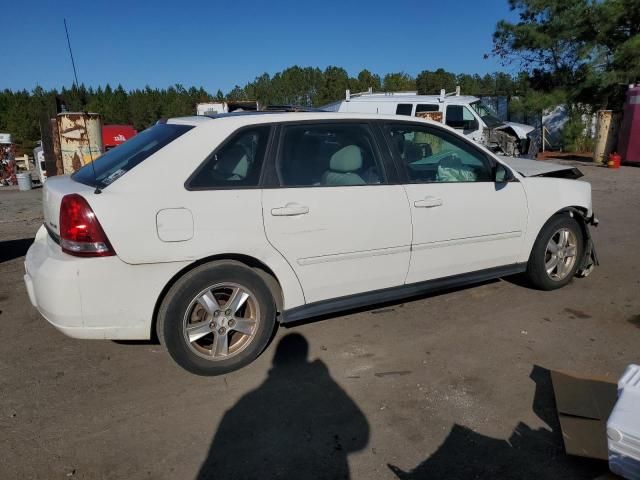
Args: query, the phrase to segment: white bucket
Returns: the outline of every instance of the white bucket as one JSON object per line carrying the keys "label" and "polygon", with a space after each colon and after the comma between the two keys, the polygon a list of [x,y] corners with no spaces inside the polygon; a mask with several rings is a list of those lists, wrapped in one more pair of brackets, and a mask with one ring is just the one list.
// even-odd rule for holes
{"label": "white bucket", "polygon": [[20,191],[27,191],[32,189],[32,178],[30,173],[19,173],[15,175],[18,183],[18,186]]}

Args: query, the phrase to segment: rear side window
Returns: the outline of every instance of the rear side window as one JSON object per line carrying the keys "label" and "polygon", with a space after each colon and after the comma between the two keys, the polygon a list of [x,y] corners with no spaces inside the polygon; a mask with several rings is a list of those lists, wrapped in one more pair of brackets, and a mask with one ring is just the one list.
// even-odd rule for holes
{"label": "rear side window", "polygon": [[260,175],[270,131],[269,125],[240,130],[212,154],[198,169],[187,183],[188,189],[237,188],[247,188],[259,186]]}
{"label": "rear side window", "polygon": [[412,112],[413,104],[398,104],[396,110],[396,114],[399,115],[411,116]]}
{"label": "rear side window", "polygon": [[98,158],[91,164],[85,165],[72,175],[73,180],[91,186],[103,188],[109,185],[133,168],[164,147],[185,133],[193,128],[193,126],[168,124],[157,124],[135,136],[117,147],[110,150]]}
{"label": "rear side window", "polygon": [[439,111],[439,106],[434,104],[418,104],[416,107],[416,115],[421,112],[435,112]]}
{"label": "rear side window", "polygon": [[346,124],[315,124],[299,126],[287,126],[284,133],[279,156],[276,167],[283,187],[338,186],[379,184],[384,182],[383,173],[374,143],[373,135],[367,125]]}

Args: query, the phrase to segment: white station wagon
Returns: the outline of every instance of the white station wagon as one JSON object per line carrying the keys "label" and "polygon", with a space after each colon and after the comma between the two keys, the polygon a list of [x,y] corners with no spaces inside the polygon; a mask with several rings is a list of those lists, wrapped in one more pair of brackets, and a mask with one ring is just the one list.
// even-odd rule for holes
{"label": "white station wagon", "polygon": [[535,287],[548,290],[564,286],[575,276],[588,274],[597,262],[587,225],[594,223],[590,184],[574,180],[581,174],[574,168],[533,161],[498,157],[446,126],[419,119],[396,116],[320,112],[288,113],[280,112],[191,117],[163,120],[71,175],[49,178],[43,189],[44,223],[27,254],[25,281],[31,302],[52,325],[69,336],[87,339],[150,339],[157,335],[177,364],[196,374],[216,375],[240,368],[255,359],[267,345],[277,324],[292,322],[441,289],[524,272]]}

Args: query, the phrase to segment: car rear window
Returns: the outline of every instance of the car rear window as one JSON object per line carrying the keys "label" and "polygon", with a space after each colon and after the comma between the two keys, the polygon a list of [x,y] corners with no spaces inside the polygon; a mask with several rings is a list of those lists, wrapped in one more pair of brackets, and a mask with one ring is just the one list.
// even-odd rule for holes
{"label": "car rear window", "polygon": [[95,160],[92,167],[91,163],[85,165],[72,175],[73,180],[91,186],[103,188],[109,185],[153,154],[193,128],[193,126],[172,124],[157,124],[152,127],[138,134],[122,144],[110,150]]}

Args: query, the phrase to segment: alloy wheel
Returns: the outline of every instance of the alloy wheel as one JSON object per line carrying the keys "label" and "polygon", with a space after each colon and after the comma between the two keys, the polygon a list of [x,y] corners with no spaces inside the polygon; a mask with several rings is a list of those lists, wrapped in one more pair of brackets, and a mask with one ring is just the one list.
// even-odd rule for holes
{"label": "alloy wheel", "polygon": [[561,228],[552,235],[547,244],[545,254],[545,269],[548,276],[555,281],[560,281],[566,278],[572,270],[576,262],[578,247],[578,242],[575,234],[570,228]]}
{"label": "alloy wheel", "polygon": [[212,361],[227,359],[238,354],[250,344],[257,332],[260,319],[259,307],[255,295],[248,289],[240,285],[231,283],[220,283],[207,288],[199,293],[190,303],[185,313],[183,323],[183,336],[190,349],[198,355]]}

